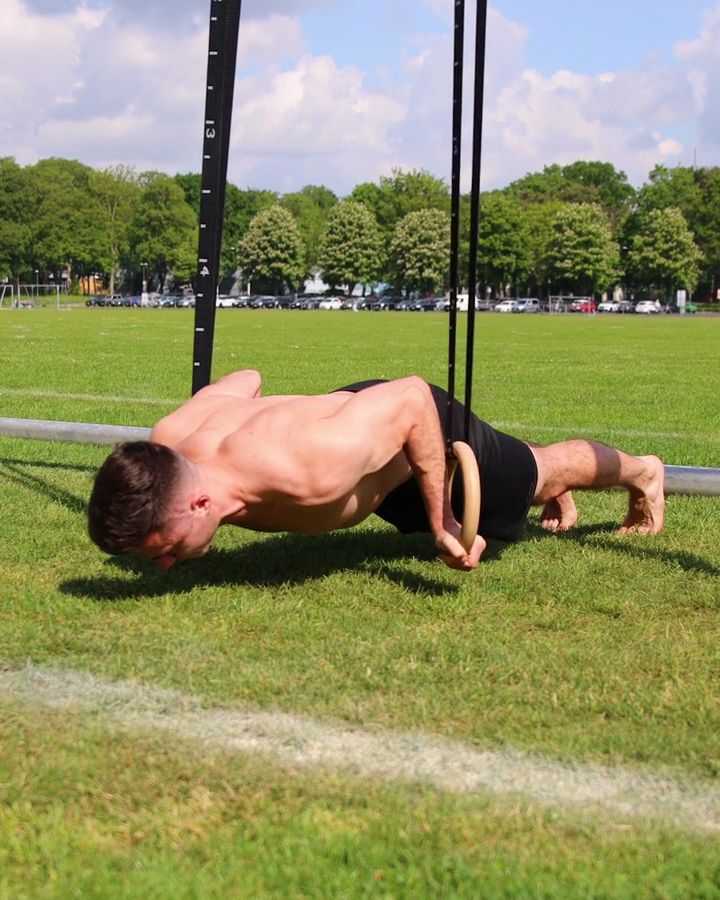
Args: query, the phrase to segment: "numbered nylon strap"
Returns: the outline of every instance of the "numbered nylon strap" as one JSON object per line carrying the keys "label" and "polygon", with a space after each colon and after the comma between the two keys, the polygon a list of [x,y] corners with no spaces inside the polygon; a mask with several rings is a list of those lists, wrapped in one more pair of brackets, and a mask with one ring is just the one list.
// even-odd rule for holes
{"label": "numbered nylon strap", "polygon": [[450,306],[448,362],[448,393],[446,423],[446,435],[449,471],[448,498],[450,500],[455,472],[458,467],[463,480],[465,503],[463,515],[461,541],[466,550],[470,551],[478,531],[481,505],[481,486],[477,460],[468,443],[469,437],[472,396],[475,308],[479,219],[480,161],[485,55],[485,38],[487,14],[487,0],[478,0],[476,14],[474,103],[473,112],[473,144],[471,200],[470,245],[468,280],[468,315],[466,343],[464,441],[453,440],[453,408],[455,400],[455,382],[457,307],[457,293],[459,285],[459,238],[463,79],[464,25],[464,0],[455,0],[453,81],[450,265]]}
{"label": "numbered nylon strap", "polygon": [[211,0],[207,73],[207,88],[203,129],[203,150],[198,247],[198,272],[196,282],[196,297],[192,387],[193,394],[210,382],[211,375],[215,317],[223,223],[226,184],[241,0]]}

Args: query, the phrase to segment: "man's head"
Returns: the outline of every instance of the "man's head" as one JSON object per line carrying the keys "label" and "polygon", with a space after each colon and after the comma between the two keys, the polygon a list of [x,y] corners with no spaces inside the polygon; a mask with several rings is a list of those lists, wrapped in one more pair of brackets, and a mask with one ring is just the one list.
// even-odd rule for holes
{"label": "man's head", "polygon": [[190,465],[182,456],[166,446],[148,441],[138,441],[119,445],[104,462],[97,474],[88,507],[88,524],[90,537],[103,550],[112,554],[135,552],[153,559],[163,568],[170,567],[177,560],[201,555],[207,551],[218,522],[211,522],[211,503],[209,497],[197,489]]}

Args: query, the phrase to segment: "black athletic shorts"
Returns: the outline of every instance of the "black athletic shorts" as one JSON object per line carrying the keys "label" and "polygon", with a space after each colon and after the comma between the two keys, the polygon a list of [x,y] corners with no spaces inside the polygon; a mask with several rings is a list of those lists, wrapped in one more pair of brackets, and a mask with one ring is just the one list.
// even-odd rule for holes
{"label": "black athletic shorts", "polygon": [[[478,461],[481,486],[481,515],[478,531],[483,537],[511,541],[517,540],[526,519],[537,486],[537,468],[534,456],[526,443],[495,429],[471,413],[469,443]],[[374,512],[403,533],[430,531],[424,502],[416,478],[412,477],[391,491]],[[430,384],[443,432],[445,432],[447,409],[447,391]],[[453,404],[453,437],[460,440],[464,435],[465,407],[456,399]],[[452,504],[456,516],[461,522],[464,505],[462,477],[454,478]],[[357,392],[384,381],[379,379],[358,382],[336,390]]]}

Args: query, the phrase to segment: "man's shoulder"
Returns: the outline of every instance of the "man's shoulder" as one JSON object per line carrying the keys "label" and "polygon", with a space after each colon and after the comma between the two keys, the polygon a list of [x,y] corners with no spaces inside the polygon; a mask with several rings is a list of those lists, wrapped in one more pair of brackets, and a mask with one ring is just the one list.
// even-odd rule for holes
{"label": "man's shoulder", "polygon": [[205,394],[199,392],[180,407],[158,421],[153,428],[150,439],[173,446],[182,441],[203,428],[206,422],[232,408],[237,411],[252,401],[215,394]]}

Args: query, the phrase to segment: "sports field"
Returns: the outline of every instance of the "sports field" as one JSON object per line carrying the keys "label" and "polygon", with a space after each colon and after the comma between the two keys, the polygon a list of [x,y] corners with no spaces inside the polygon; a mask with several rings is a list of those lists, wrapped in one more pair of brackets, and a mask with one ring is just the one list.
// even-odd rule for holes
{"label": "sports field", "polygon": [[[720,897],[720,499],[671,496],[662,535],[616,537],[626,502],[621,492],[579,495],[580,524],[568,535],[547,535],[532,515],[521,543],[493,546],[472,574],[452,572],[435,559],[429,536],[402,537],[377,520],[328,536],[259,535],[225,528],[208,557],[161,572],[138,560],[106,558],[86,538],[84,510],[95,470],[108,448],[0,438],[0,572],[0,897],[223,897]],[[539,444],[575,435],[596,438],[637,453],[655,452],[671,464],[720,466],[720,318],[482,315],[478,318],[474,407],[489,422]],[[193,315],[191,310],[74,309],[0,312],[0,415],[149,426],[190,393]],[[357,379],[415,374],[446,383],[447,316],[438,314],[218,310],[214,374],[252,366],[263,373],[266,392],[320,392]]]}

